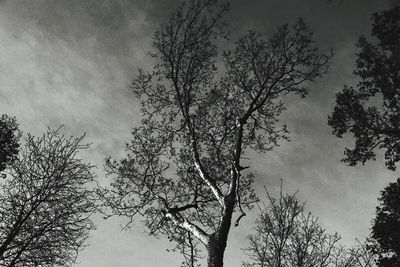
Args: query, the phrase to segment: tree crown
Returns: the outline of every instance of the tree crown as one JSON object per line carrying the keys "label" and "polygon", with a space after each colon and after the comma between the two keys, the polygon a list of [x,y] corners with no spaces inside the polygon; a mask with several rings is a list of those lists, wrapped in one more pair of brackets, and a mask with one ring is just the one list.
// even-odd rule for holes
{"label": "tree crown", "polygon": [[133,128],[132,139],[126,146],[127,156],[119,161],[107,160],[108,173],[114,175],[110,190],[99,190],[100,195],[113,214],[126,216],[131,219],[137,215],[142,215],[151,235],[166,234],[171,240],[181,240],[182,233],[189,232],[200,242],[209,247],[213,240],[223,236],[226,240],[233,212],[239,210],[238,222],[257,199],[252,188],[253,174],[241,162],[247,149],[266,151],[276,147],[280,139],[286,139],[287,127],[279,125],[279,116],[284,109],[282,97],[288,94],[306,95],[304,83],[313,81],[326,72],[330,56],[319,53],[312,39],[312,33],[301,18],[292,28],[287,25],[282,26],[268,39],[251,30],[237,41],[234,49],[219,54],[215,39],[225,35],[225,22],[222,16],[228,11],[228,5],[214,0],[190,1],[180,6],[154,36],[152,55],[157,63],[151,72],[139,71],[132,87],[141,103],[143,117],[141,125]]}

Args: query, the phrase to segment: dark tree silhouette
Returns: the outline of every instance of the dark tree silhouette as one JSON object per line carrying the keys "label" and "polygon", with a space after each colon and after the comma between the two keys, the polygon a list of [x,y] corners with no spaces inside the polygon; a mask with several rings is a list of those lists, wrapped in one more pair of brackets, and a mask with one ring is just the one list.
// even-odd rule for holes
{"label": "dark tree silhouette", "polygon": [[[385,159],[387,168],[394,171],[400,159],[400,44],[400,6],[397,1],[389,10],[373,14],[372,36],[376,38],[376,43],[369,42],[364,36],[360,38],[358,44],[359,49],[355,74],[361,79],[356,87],[345,86],[342,92],[337,95],[337,104],[332,114],[329,118],[329,123],[333,128],[333,133],[339,137],[350,131],[355,136],[355,147],[351,149],[346,148],[344,161],[352,165],[376,158],[375,149],[381,149],[385,150]],[[380,254],[379,266],[399,266],[399,246],[400,242],[399,235],[399,191],[398,183],[392,183],[382,193],[381,204],[377,209],[377,216],[373,223],[372,231],[373,251]]]}
{"label": "dark tree silhouette", "polygon": [[93,226],[89,218],[94,210],[94,205],[89,191],[84,186],[93,181],[92,166],[84,162],[76,156],[78,152],[88,147],[82,143],[83,137],[77,138],[66,138],[57,131],[48,130],[43,136],[36,138],[29,134],[25,141],[25,145],[20,151],[19,155],[6,170],[8,175],[0,184],[0,266],[14,267],[45,266],[63,266],[74,262],[78,251],[83,248],[83,244]]}
{"label": "dark tree silhouette", "polygon": [[18,123],[17,125],[16,119],[3,114],[0,119],[0,171],[3,171],[9,163],[13,161],[16,157],[18,153],[19,145],[20,147],[19,141],[21,134],[18,128]]}
{"label": "dark tree silhouette", "polygon": [[379,198],[380,204],[377,208],[377,214],[373,224],[371,238],[375,241],[372,247],[379,255],[378,262],[378,266],[383,267],[395,267],[400,266],[400,178],[394,183],[390,183],[381,193],[381,197]]}
{"label": "dark tree silhouette", "polygon": [[132,140],[126,145],[127,157],[119,161],[107,160],[108,171],[114,178],[110,189],[98,190],[105,204],[112,209],[111,215],[121,215],[129,218],[129,226],[135,216],[142,216],[151,235],[165,235],[183,245],[182,241],[190,233],[196,243],[202,243],[207,251],[207,260],[210,267],[223,266],[223,257],[234,213],[238,212],[236,226],[256,198],[251,186],[253,177],[242,161],[246,150],[268,151],[278,145],[279,140],[286,138],[287,128],[278,126],[278,117],[284,108],[282,97],[289,94],[306,95],[305,82],[313,81],[326,72],[330,55],[319,54],[312,39],[312,34],[301,18],[291,29],[288,25],[281,26],[270,39],[266,40],[258,33],[250,31],[238,40],[234,49],[223,53],[222,58],[218,58],[217,38],[226,36],[223,16],[228,8],[227,4],[221,4],[214,0],[188,1],[180,6],[154,36],[152,56],[157,63],[151,73],[140,70],[133,84],[134,91],[141,101],[143,117],[141,125],[133,129]]}
{"label": "dark tree silhouette", "polygon": [[345,86],[342,92],[337,94],[336,105],[333,113],[329,118],[329,123],[332,127],[334,135],[341,137],[348,132],[353,133],[355,140],[355,145],[353,149],[346,148],[344,161],[352,166],[358,163],[364,163],[368,160],[375,159],[375,149],[384,149],[386,164],[389,169],[394,170],[396,164],[400,159],[400,41],[400,4],[389,10],[374,14],[373,19],[372,35],[379,41],[375,44],[370,42],[364,37],[360,38],[357,45],[359,49],[355,73],[361,79],[356,87]]}

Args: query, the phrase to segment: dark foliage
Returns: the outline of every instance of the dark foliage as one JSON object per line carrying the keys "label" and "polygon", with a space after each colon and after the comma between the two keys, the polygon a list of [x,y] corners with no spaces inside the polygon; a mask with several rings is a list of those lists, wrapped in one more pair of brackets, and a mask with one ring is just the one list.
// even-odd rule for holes
{"label": "dark foliage", "polygon": [[19,141],[21,134],[18,128],[18,123],[17,125],[16,119],[3,114],[0,119],[0,171],[2,171],[6,168],[9,163],[13,161],[17,157],[19,146],[20,146]]}
{"label": "dark foliage", "polygon": [[381,192],[381,197],[379,198],[380,204],[377,208],[377,214],[373,224],[371,238],[375,241],[371,248],[379,255],[378,264],[379,267],[396,267],[400,266],[400,177],[396,182],[392,183]]}
{"label": "dark foliage", "polygon": [[[355,146],[351,149],[346,148],[344,161],[352,165],[365,162],[376,157],[376,149],[384,150],[386,165],[389,170],[396,170],[396,165],[400,160],[400,31],[400,6],[397,0],[389,10],[374,14],[372,31],[373,41],[368,41],[365,37],[361,37],[357,45],[359,49],[355,73],[361,79],[355,88],[347,86],[337,96],[337,104],[332,114],[329,118],[329,123],[332,127],[334,135],[341,137],[348,132],[353,133],[355,140]],[[382,193],[376,217],[373,223],[370,248],[375,253],[379,255],[378,264],[385,267],[400,266],[399,255],[400,249],[400,188],[398,179],[397,183],[390,184]]]}
{"label": "dark foliage", "polygon": [[345,86],[342,92],[337,94],[336,106],[333,113],[329,118],[329,125],[333,127],[333,132],[336,136],[341,137],[348,132],[352,133],[355,139],[355,148],[346,148],[344,161],[352,166],[358,163],[364,163],[368,160],[375,159],[375,149],[383,149],[385,153],[386,166],[393,171],[396,164],[400,159],[400,41],[400,7],[398,4],[389,10],[374,14],[372,34],[377,42],[369,42],[365,37],[361,37],[357,45],[359,49],[355,73],[361,79],[356,87]]}

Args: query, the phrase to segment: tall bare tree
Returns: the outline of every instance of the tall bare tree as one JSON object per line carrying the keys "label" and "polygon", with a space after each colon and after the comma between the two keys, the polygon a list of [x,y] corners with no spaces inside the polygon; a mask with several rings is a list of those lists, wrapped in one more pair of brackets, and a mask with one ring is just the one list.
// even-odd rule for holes
{"label": "tall bare tree", "polygon": [[89,232],[93,225],[89,218],[94,210],[94,205],[90,191],[85,187],[93,181],[92,166],[82,161],[78,156],[78,152],[89,147],[85,144],[82,144],[83,136],[78,138],[66,138],[57,131],[48,130],[43,136],[36,138],[29,134],[25,141],[25,145],[20,151],[19,155],[6,170],[7,176],[0,184],[0,266],[14,267],[45,266],[64,266],[73,262],[77,255],[78,251],[82,249]]}
{"label": "tall bare tree", "polygon": [[207,249],[207,260],[210,267],[223,266],[223,258],[234,213],[238,212],[236,226],[256,199],[252,186],[253,176],[242,161],[247,150],[267,151],[277,146],[280,139],[286,139],[287,127],[278,125],[279,115],[284,109],[282,97],[289,94],[306,95],[305,83],[313,81],[326,72],[330,56],[318,52],[309,29],[301,19],[291,28],[287,25],[282,26],[268,40],[255,31],[248,32],[235,43],[235,47],[219,56],[216,39],[226,36],[224,16],[229,5],[213,0],[193,0],[180,5],[170,18],[154,35],[152,55],[156,63],[152,72],[140,70],[133,84],[133,90],[141,102],[143,117],[141,125],[132,130],[132,140],[126,145],[127,157],[119,161],[108,159],[108,173],[114,177],[110,188],[98,191],[105,204],[111,208],[111,215],[121,215],[129,218],[128,227],[135,216],[142,216],[151,235],[166,235],[172,240],[180,240],[189,233]]}

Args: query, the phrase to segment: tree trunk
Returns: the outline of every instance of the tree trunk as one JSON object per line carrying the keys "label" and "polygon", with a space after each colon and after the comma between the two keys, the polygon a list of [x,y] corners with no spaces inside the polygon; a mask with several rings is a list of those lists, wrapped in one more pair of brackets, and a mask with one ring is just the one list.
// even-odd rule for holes
{"label": "tree trunk", "polygon": [[224,214],[222,218],[221,223],[217,231],[210,236],[209,241],[207,247],[208,256],[207,261],[207,267],[223,267],[223,262],[225,249],[227,245],[227,241],[230,228],[231,224],[232,216],[233,211],[235,202],[233,197],[227,196],[224,198],[225,206]]}
{"label": "tree trunk", "polygon": [[210,237],[209,245],[208,243],[207,249],[208,253],[207,266],[210,267],[223,267],[223,261],[224,253],[226,246],[226,239],[222,238],[220,236],[217,232]]}

